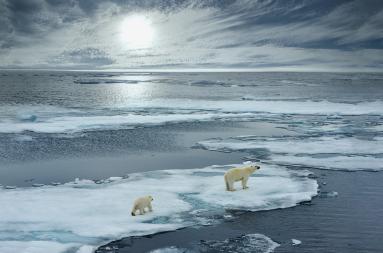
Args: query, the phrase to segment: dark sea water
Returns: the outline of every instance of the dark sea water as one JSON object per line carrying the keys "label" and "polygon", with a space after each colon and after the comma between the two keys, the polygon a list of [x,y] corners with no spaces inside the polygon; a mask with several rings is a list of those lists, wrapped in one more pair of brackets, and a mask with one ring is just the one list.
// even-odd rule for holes
{"label": "dark sea water", "polygon": [[[383,248],[383,187],[383,74],[371,73],[137,73],[30,71],[0,71],[0,252],[124,252],[271,252],[380,252]],[[244,162],[255,162],[262,167],[249,181],[250,190],[225,193],[222,176],[225,170]],[[129,216],[132,203],[137,196],[154,195],[154,212],[140,217]],[[302,242],[293,246],[292,238]]]}

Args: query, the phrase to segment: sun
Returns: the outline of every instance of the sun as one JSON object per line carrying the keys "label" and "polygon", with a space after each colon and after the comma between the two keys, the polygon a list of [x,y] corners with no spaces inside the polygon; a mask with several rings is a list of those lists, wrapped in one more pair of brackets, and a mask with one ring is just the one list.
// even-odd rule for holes
{"label": "sun", "polygon": [[151,46],[153,41],[154,34],[154,30],[151,21],[147,17],[140,15],[133,15],[135,16],[130,16],[124,19],[121,24],[120,31],[120,36],[121,40],[128,48],[133,49],[147,48]]}

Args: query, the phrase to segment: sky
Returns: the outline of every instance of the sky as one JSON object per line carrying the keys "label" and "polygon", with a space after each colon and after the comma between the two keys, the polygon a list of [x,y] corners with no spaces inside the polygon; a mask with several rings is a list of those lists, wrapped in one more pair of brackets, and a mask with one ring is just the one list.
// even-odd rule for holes
{"label": "sky", "polygon": [[0,68],[55,69],[94,69],[98,70],[137,69],[213,69],[311,71],[383,71],[383,0],[357,0],[353,1],[323,0],[276,0],[158,0],[154,1],[142,0],[0,0]]}

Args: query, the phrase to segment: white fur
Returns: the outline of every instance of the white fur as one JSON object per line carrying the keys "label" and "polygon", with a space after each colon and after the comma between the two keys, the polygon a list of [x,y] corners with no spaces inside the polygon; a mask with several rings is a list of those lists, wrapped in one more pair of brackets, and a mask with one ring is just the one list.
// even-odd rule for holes
{"label": "white fur", "polygon": [[252,165],[238,168],[234,168],[227,171],[224,176],[226,186],[226,190],[231,191],[235,191],[234,184],[235,182],[240,181],[242,182],[242,187],[243,189],[247,189],[247,183],[249,176],[257,170],[260,169],[260,166]]}
{"label": "white fur", "polygon": [[138,210],[140,215],[143,215],[145,212],[145,208],[147,208],[150,212],[152,211],[152,207],[151,203],[153,200],[152,196],[143,196],[145,197],[141,197],[135,200],[132,210],[131,215],[134,216],[135,216],[137,210]]}

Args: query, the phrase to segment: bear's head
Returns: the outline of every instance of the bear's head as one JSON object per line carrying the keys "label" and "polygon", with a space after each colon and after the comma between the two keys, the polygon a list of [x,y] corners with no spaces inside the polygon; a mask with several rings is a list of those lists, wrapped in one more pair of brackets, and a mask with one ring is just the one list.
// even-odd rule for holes
{"label": "bear's head", "polygon": [[152,196],[150,194],[148,197],[150,201],[153,201],[154,200]]}
{"label": "bear's head", "polygon": [[248,168],[250,168],[250,170],[252,173],[260,169],[260,166],[256,165],[252,165]]}

